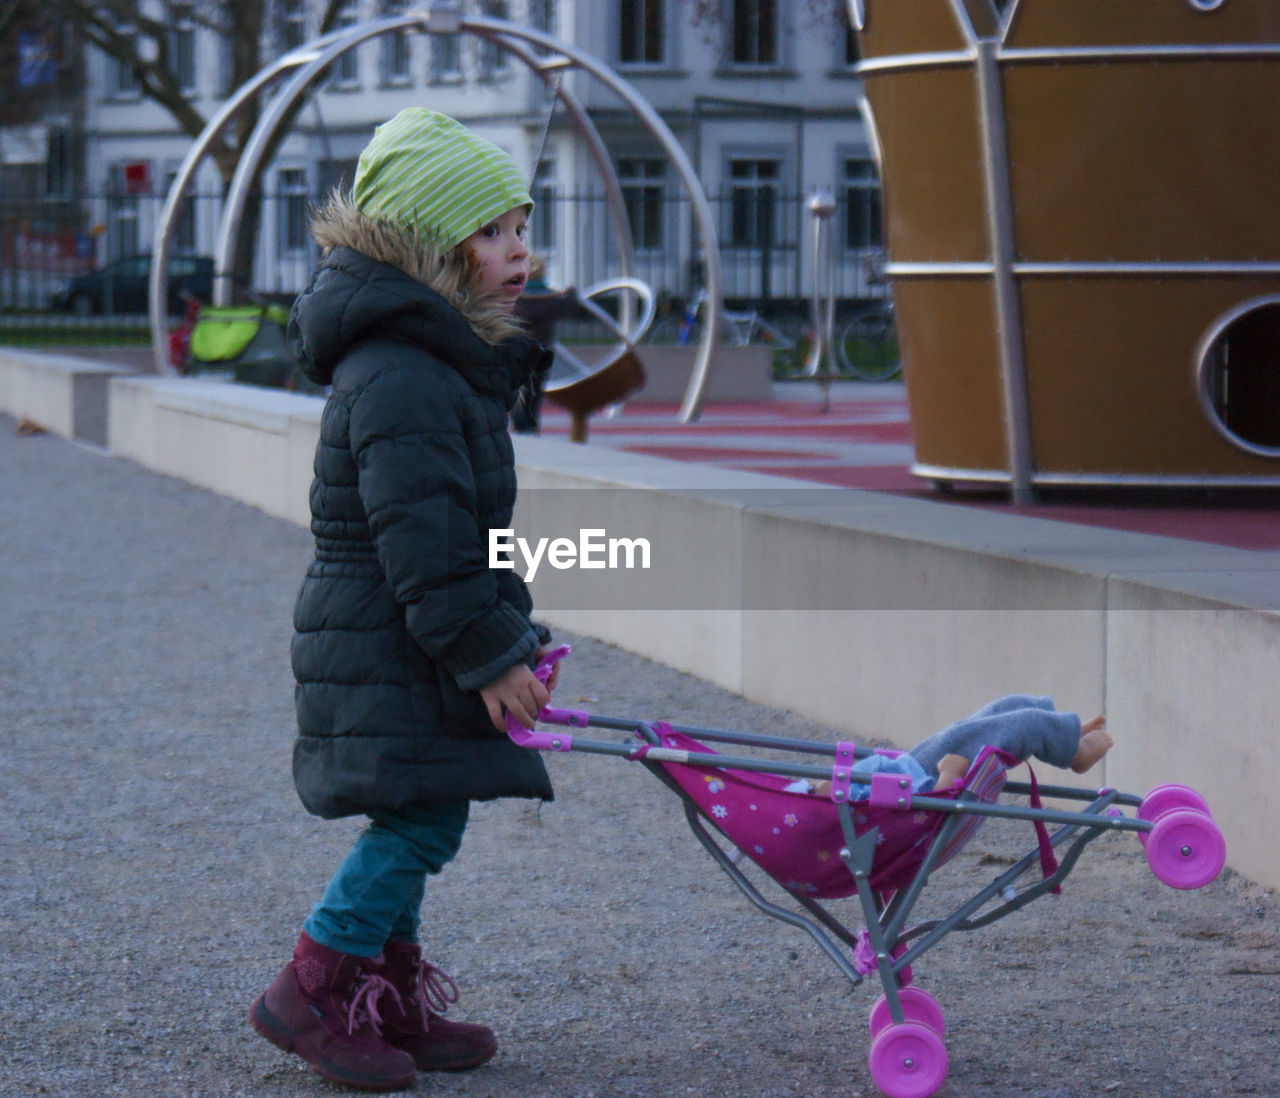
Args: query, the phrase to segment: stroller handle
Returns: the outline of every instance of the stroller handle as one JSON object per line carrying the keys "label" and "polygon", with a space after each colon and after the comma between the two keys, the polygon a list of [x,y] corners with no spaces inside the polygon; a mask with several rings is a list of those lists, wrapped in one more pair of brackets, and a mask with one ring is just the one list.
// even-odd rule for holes
{"label": "stroller handle", "polygon": [[[506,729],[508,737],[520,747],[536,750],[570,751],[574,740],[571,735],[556,733],[537,732],[523,725],[509,710],[506,714]],[[588,713],[573,710],[557,709],[547,706],[542,709],[537,719],[551,724],[585,727],[589,719]],[[549,680],[556,665],[572,651],[568,645],[561,645],[544,654],[534,669],[534,675],[544,684]]]}

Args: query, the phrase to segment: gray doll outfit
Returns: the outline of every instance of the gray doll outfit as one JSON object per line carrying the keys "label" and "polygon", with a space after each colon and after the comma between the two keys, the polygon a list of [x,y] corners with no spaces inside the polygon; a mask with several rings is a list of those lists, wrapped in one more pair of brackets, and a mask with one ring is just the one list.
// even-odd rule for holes
{"label": "gray doll outfit", "polygon": [[984,746],[996,747],[1023,761],[1033,757],[1060,768],[1069,768],[1078,750],[1082,727],[1077,713],[1056,713],[1051,698],[1022,695],[1008,695],[988,704],[970,716],[949,726],[913,747],[909,752],[930,774],[936,774],[938,762],[947,754],[960,755],[972,761]]}

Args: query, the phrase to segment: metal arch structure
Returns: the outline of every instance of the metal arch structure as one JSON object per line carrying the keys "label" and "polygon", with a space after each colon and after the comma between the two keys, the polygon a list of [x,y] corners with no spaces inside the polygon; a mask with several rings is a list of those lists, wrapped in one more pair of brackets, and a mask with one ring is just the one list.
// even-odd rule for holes
{"label": "metal arch structure", "polygon": [[[290,108],[341,55],[374,37],[413,29],[427,34],[472,33],[518,59],[547,83],[555,72],[577,68],[595,78],[622,99],[661,147],[679,176],[689,197],[701,244],[707,294],[708,317],[679,416],[684,423],[698,419],[714,361],[715,339],[723,309],[718,241],[711,209],[689,158],[657,111],[629,84],[604,63],[577,48],[538,31],[498,19],[462,16],[456,9],[436,7],[358,24],[332,33],[282,56],[241,87],[222,107],[190,149],[170,189],[157,231],[149,290],[152,343],[157,371],[165,375],[174,373],[167,359],[164,323],[165,289],[170,239],[179,208],[197,168],[224,127],[250,97],[287,74],[293,74],[268,104],[246,145],[226,197],[216,248],[215,303],[226,304],[230,298],[229,273],[234,267],[237,225],[266,150]],[[632,241],[619,182],[599,134],[579,102],[560,82],[555,92],[586,142],[590,157],[604,182],[610,218],[622,244],[623,276],[630,275]],[[548,52],[543,57],[533,52],[538,46]]]}
{"label": "metal arch structure", "polygon": [[318,50],[337,36],[330,34],[309,45],[290,51],[262,70],[233,93],[208,123],[189,149],[171,185],[162,210],[154,244],[148,296],[150,328],[156,371],[165,376],[175,372],[168,360],[165,323],[165,285],[169,256],[169,244],[179,208],[186,197],[196,171],[221,133],[247,101],[285,73],[310,61]]}

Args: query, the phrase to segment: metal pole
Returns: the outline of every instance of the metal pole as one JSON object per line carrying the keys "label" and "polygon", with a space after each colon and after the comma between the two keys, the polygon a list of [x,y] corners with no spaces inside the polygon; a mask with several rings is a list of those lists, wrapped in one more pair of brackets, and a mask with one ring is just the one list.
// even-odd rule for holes
{"label": "metal pole", "polygon": [[417,16],[402,16],[358,25],[329,36],[322,47],[311,52],[307,61],[273,98],[261,116],[243,151],[227,195],[215,251],[214,304],[221,306],[231,304],[231,272],[235,269],[238,229],[252,183],[256,179],[261,162],[278,126],[291,107],[317,76],[344,53],[367,39],[392,31],[415,26],[419,20]]}
{"label": "metal pole", "polygon": [[331,39],[331,34],[309,46],[290,52],[263,69],[234,93],[208,123],[190,148],[169,190],[157,227],[153,247],[148,299],[150,325],[154,362],[158,373],[172,375],[177,373],[168,358],[165,322],[166,308],[166,281],[170,237],[177,213],[196,170],[223,129],[248,100],[284,72],[305,63]]}
{"label": "metal pole", "polygon": [[835,198],[827,192],[815,192],[805,204],[811,216],[812,234],[813,277],[811,295],[811,314],[814,336],[808,359],[802,371],[802,376],[819,380],[822,397],[822,412],[830,409],[829,385],[832,375],[832,349],[834,337],[834,290],[832,244],[830,222],[836,208]]}
{"label": "metal pole", "polygon": [[[217,271],[230,271],[235,249],[234,225],[243,211],[249,185],[255,176],[269,137],[290,105],[322,69],[347,50],[374,36],[414,26],[431,33],[467,31],[494,41],[515,53],[507,39],[520,40],[554,51],[605,84],[626,103],[660,144],[688,192],[702,243],[707,299],[706,325],[680,415],[685,423],[697,418],[714,359],[716,339],[723,311],[718,240],[710,207],[688,157],[656,110],[609,67],[572,46],[536,31],[497,19],[460,17],[456,9],[432,8],[409,15],[380,20],[351,28],[324,40],[324,48],[313,51],[313,58],[273,99],[246,147],[229,191],[216,252]],[[215,301],[225,288],[225,278],[215,288]]]}
{"label": "metal pole", "polygon": [[[621,185],[602,137],[578,98],[565,87],[562,79],[552,79],[550,73],[568,67],[570,63],[566,58],[540,58],[522,44],[511,40],[498,39],[501,45],[523,62],[542,79],[547,87],[552,87],[586,143],[588,154],[603,184],[608,214],[615,234],[619,241],[619,275],[624,278],[632,277],[634,265],[634,244]],[[622,293],[621,325],[625,331],[630,331],[634,320],[634,294]],[[537,163],[531,165],[531,172],[536,173]]]}
{"label": "metal pole", "polygon": [[1033,503],[1035,498],[1031,481],[1033,457],[1019,299],[1014,271],[1015,251],[1007,139],[997,56],[998,44],[993,38],[978,41],[976,67],[979,89],[989,243],[993,268],[993,287],[995,300],[1012,502],[1019,504]]}

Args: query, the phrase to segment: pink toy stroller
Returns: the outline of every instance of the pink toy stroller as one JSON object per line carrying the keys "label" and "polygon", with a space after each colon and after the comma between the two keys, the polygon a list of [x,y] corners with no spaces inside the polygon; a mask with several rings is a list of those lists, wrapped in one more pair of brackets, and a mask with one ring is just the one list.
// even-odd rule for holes
{"label": "pink toy stroller", "polygon": [[[961,781],[942,793],[913,793],[909,777],[896,773],[857,774],[851,769],[856,760],[887,752],[786,738],[621,719],[548,706],[538,721],[575,730],[593,727],[628,734],[622,742],[524,728],[508,715],[508,735],[527,749],[609,754],[642,763],[680,797],[693,834],[754,906],[767,915],[807,932],[854,987],[874,972],[884,991],[870,1012],[870,1073],[877,1087],[890,1098],[926,1098],[942,1085],[948,1068],[943,1012],[931,994],[911,986],[913,964],[950,932],[974,930],[994,922],[1060,886],[1089,842],[1108,831],[1136,832],[1154,876],[1172,888],[1197,889],[1214,880],[1225,862],[1225,844],[1203,800],[1189,787],[1163,784],[1141,798],[1106,788],[1094,791],[1007,781],[1006,769],[1017,760],[991,747],[980,752]],[[908,920],[932,873],[957,854],[986,816],[1031,822],[1036,845],[947,916],[908,927]],[[747,857],[777,883],[791,902],[787,908],[766,899],[738,866]],[[857,895],[865,929],[851,930],[819,902]],[[703,740],[750,750],[787,751],[812,761],[787,762],[712,751]],[[830,780],[828,798],[787,790],[797,779]],[[1041,796],[1084,803],[1079,812],[1043,808]],[[569,651],[564,646],[548,654],[535,672],[545,681],[553,665]],[[1001,803],[1002,792],[1028,798],[1030,805]]]}

